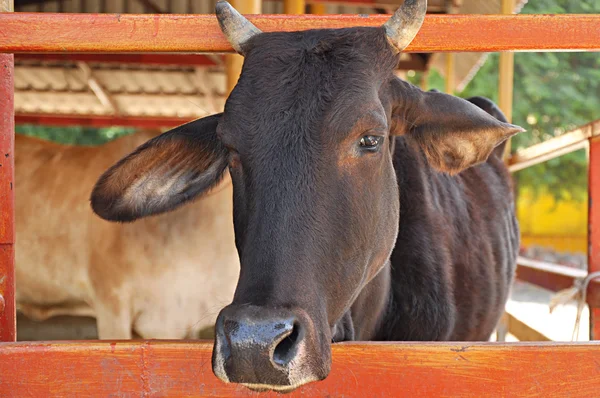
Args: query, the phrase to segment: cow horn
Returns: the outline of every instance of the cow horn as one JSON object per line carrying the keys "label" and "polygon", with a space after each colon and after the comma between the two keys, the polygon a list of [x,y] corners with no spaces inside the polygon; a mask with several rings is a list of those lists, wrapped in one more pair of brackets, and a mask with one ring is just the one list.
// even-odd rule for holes
{"label": "cow horn", "polygon": [[248,40],[254,36],[262,32],[230,5],[227,1],[219,0],[215,5],[216,15],[221,29],[236,52],[242,55],[244,55],[243,47]]}
{"label": "cow horn", "polygon": [[424,20],[427,9],[427,0],[406,0],[395,13],[383,26],[389,41],[399,51],[404,50],[412,41],[417,34]]}

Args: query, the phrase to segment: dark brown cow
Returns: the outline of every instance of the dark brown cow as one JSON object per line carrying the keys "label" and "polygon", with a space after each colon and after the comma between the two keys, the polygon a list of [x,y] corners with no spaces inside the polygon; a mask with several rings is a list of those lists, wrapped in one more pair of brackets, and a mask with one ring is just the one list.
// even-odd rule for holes
{"label": "dark brown cow", "polygon": [[170,210],[194,198],[215,184],[229,167],[233,182],[235,239],[242,267],[233,302],[219,313],[212,367],[219,379],[261,389],[288,391],[308,382],[325,378],[330,370],[331,342],[350,340],[488,340],[501,315],[513,276],[518,246],[518,231],[508,172],[500,159],[504,140],[523,129],[507,123],[494,104],[480,97],[468,101],[436,92],[425,92],[393,76],[401,51],[412,41],[424,19],[427,1],[408,0],[383,27],[277,33],[262,33],[222,0],[217,5],[217,15],[225,34],[245,60],[240,80],[226,102],[225,112],[181,126],[143,145],[103,174],[93,192],[91,205],[100,216],[108,220],[127,221]]}

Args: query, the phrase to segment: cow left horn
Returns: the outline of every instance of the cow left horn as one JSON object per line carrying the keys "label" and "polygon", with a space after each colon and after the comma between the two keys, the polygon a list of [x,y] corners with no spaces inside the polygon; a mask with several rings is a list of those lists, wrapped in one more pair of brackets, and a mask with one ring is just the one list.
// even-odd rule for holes
{"label": "cow left horn", "polygon": [[219,0],[215,6],[217,18],[222,31],[225,35],[232,46],[237,53],[244,55],[244,46],[250,38],[262,32],[227,2],[223,0]]}
{"label": "cow left horn", "polygon": [[383,26],[389,41],[399,51],[404,50],[412,41],[417,34],[424,20],[427,9],[427,0],[406,0],[395,13]]}

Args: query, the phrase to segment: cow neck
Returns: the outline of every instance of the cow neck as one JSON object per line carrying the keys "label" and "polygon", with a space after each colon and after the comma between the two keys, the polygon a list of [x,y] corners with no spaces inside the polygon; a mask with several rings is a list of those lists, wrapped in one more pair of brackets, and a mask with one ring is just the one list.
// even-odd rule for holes
{"label": "cow neck", "polygon": [[[385,324],[385,319],[392,305],[391,280],[391,268],[389,259],[386,264],[376,276],[369,282],[365,286],[349,310],[336,325],[335,329],[338,335],[334,335],[334,341],[366,341],[373,340],[380,334],[380,330]],[[340,329],[343,330],[343,337],[341,334]]]}

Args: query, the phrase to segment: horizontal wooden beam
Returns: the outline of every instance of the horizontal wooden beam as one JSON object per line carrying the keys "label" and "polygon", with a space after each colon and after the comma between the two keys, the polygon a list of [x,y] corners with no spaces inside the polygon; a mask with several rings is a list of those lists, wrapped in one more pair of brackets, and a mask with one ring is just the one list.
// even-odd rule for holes
{"label": "horizontal wooden beam", "polygon": [[[17,53],[29,52],[76,53],[135,53],[152,52],[165,53],[232,52],[232,48],[223,35],[213,15],[131,14],[9,13],[0,14],[0,52]],[[418,35],[408,48],[406,52],[466,52],[521,51],[564,51],[569,50],[592,51],[600,50],[600,15],[566,15],[429,15]],[[358,26],[380,26],[389,18],[385,15],[278,15],[249,15],[250,20],[264,31],[293,31],[320,28],[338,28]]]}
{"label": "horizontal wooden beam", "polygon": [[141,64],[150,65],[210,66],[218,65],[217,61],[219,60],[217,54],[211,57],[201,54],[80,54],[59,54],[49,53],[41,54],[24,53],[15,55],[15,61],[37,61],[76,62],[99,63]]}
{"label": "horizontal wooden beam", "polygon": [[509,158],[508,162],[510,171],[515,172],[558,157],[587,147],[589,138],[600,136],[600,120],[597,120],[561,135],[543,142],[518,151]]}
{"label": "horizontal wooden beam", "polygon": [[[326,380],[305,386],[288,396],[343,396],[354,397],[377,396],[427,396],[438,397],[461,396],[595,396],[600,389],[600,343],[422,343],[343,343],[333,345],[333,361],[331,373]],[[224,384],[213,375],[211,368],[212,342],[129,341],[123,342],[95,342],[18,343],[0,343],[0,396],[168,396],[250,396],[250,391],[239,385]],[[264,394],[273,397],[281,396],[276,394]]]}
{"label": "horizontal wooden beam", "polygon": [[120,117],[93,115],[72,115],[18,114],[15,117],[15,124],[20,125],[26,124],[50,126],[79,126],[100,128],[105,127],[119,126],[126,127],[147,128],[174,127],[188,122],[194,119],[173,117],[119,116]]}
{"label": "horizontal wooden beam", "polygon": [[531,341],[536,342],[547,341],[551,341],[551,339],[542,333],[527,324],[508,312],[505,313],[506,317],[508,332],[514,336],[520,341]]}
{"label": "horizontal wooden beam", "polygon": [[[556,292],[573,287],[576,280],[583,280],[587,275],[586,271],[560,265],[556,264],[533,260],[519,256],[517,260],[517,265],[516,278],[522,281],[530,283],[548,290]],[[588,285],[587,300],[588,304],[594,308],[600,308],[600,281],[596,280],[592,280]]]}

